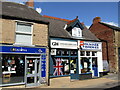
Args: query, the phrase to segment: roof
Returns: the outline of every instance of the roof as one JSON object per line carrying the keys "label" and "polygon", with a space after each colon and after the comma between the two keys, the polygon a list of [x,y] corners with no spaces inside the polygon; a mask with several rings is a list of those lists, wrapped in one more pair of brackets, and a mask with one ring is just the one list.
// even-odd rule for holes
{"label": "roof", "polygon": [[107,24],[103,22],[99,22],[99,23],[108,27],[114,30],[116,30],[120,31],[120,27],[115,26],[108,24]]}
{"label": "roof", "polygon": [[50,16],[44,15],[42,16],[44,17],[54,19],[60,20],[68,22],[72,21],[71,20],[59,18]]}
{"label": "roof", "polygon": [[49,35],[52,37],[56,37],[67,38],[71,38],[71,35],[69,33],[69,31],[68,33],[65,29],[64,31],[64,27],[67,22],[68,21],[61,20],[50,18],[46,18],[46,20],[50,22],[49,25]]}
{"label": "roof", "polygon": [[[71,25],[75,22],[77,22],[75,21],[79,19],[70,20],[62,19],[54,17],[48,16],[50,17],[46,16],[42,16],[47,18],[45,19],[48,20],[50,22],[49,27],[49,33],[50,37],[55,37],[64,38],[68,38],[73,39],[73,38],[70,33],[66,30],[64,29],[65,25],[68,25],[66,24]],[[92,33],[91,32],[91,31],[86,28],[84,28],[83,31],[83,39],[88,40],[95,40],[99,41],[99,39]],[[82,23],[81,25],[84,27],[85,27]]]}
{"label": "roof", "polygon": [[91,40],[100,41],[91,31],[85,28],[83,30],[83,38],[86,40]]}
{"label": "roof", "polygon": [[15,18],[28,20],[39,21],[46,23],[48,23],[48,21],[45,21],[44,18],[45,17],[43,17],[36,11],[32,8],[29,8],[29,7],[25,5],[12,2],[1,2],[0,0],[0,4],[2,4],[2,12],[1,10],[2,14],[1,12],[0,15],[3,15],[1,16],[6,17]]}

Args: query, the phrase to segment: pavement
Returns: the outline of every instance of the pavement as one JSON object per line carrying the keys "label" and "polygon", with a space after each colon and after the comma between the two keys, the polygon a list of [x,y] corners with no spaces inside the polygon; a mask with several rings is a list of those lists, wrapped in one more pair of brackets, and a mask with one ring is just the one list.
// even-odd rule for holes
{"label": "pavement", "polygon": [[111,73],[109,74],[104,76],[100,78],[93,79],[81,80],[76,80],[72,81],[71,82],[70,77],[62,77],[50,79],[50,86],[41,86],[37,88],[102,88],[102,89],[115,87],[120,85],[118,82],[120,82],[118,74]]}
{"label": "pavement", "polygon": [[[50,79],[50,86],[44,85],[42,85],[38,87],[33,87],[36,88],[42,88],[40,89],[45,88],[92,88],[107,89],[117,87],[117,89],[120,84],[120,79],[118,74],[110,73],[109,74],[102,77],[93,79],[81,80],[70,80],[70,77],[64,77],[54,78]],[[24,86],[14,86],[14,87],[12,86],[7,88],[24,88]],[[7,87],[2,87],[5,88]],[[28,88],[30,88],[29,86]]]}

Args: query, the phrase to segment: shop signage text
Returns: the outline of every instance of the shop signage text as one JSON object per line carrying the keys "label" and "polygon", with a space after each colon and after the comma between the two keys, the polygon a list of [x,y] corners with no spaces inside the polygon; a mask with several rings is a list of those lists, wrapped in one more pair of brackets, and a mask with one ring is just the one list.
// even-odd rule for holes
{"label": "shop signage text", "polygon": [[8,46],[0,46],[0,52],[5,53],[38,53],[38,54],[42,53],[46,53],[46,49],[44,48],[36,48],[26,47],[22,47]]}
{"label": "shop signage text", "polygon": [[60,48],[73,49],[77,49],[77,42],[73,41],[75,42],[71,41],[59,40],[51,40],[51,48]]}
{"label": "shop signage text", "polygon": [[101,50],[101,42],[93,42],[83,41],[78,42],[81,43],[79,45],[81,50]]}

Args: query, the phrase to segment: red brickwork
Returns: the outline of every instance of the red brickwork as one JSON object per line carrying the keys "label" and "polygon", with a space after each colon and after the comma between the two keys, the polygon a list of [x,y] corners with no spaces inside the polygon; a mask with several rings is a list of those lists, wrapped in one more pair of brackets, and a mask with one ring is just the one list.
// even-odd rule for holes
{"label": "red brickwork", "polygon": [[111,72],[115,72],[116,70],[116,63],[115,56],[114,41],[114,31],[110,28],[104,25],[100,24],[98,19],[97,18],[97,22],[93,21],[94,22],[90,28],[91,32],[95,34],[96,37],[102,40],[104,40],[108,42],[108,58],[107,55],[107,44],[104,42],[103,41],[102,48],[103,60],[109,60],[109,64],[110,70]]}

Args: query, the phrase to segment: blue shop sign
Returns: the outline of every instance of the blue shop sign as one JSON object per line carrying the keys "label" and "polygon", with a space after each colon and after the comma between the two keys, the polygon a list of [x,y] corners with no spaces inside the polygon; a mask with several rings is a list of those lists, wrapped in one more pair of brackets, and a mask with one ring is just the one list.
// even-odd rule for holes
{"label": "blue shop sign", "polygon": [[0,52],[5,53],[28,53],[35,54],[46,53],[46,49],[44,48],[35,48],[27,47],[23,47],[9,46],[0,46]]}
{"label": "blue shop sign", "polygon": [[83,50],[101,50],[102,48],[102,43],[100,42],[94,42],[84,41],[80,41],[80,45],[79,43],[80,47],[80,49]]}
{"label": "blue shop sign", "polygon": [[46,77],[46,55],[42,55],[41,60],[41,73],[42,73],[41,77]]}

